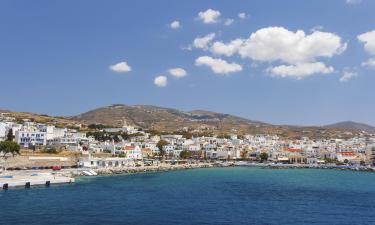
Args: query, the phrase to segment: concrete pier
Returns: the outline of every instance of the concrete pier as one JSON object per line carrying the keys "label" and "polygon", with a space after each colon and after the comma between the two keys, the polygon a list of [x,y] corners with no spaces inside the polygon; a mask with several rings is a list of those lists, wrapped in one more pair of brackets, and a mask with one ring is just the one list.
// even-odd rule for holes
{"label": "concrete pier", "polygon": [[31,173],[23,174],[21,173],[17,174],[12,173],[14,174],[10,174],[4,175],[5,174],[0,174],[0,190],[3,189],[5,190],[9,188],[13,188],[20,187],[29,188],[33,186],[47,186],[47,187],[54,184],[62,184],[71,183],[75,182],[75,179],[70,177],[64,176],[58,174],[46,173]]}

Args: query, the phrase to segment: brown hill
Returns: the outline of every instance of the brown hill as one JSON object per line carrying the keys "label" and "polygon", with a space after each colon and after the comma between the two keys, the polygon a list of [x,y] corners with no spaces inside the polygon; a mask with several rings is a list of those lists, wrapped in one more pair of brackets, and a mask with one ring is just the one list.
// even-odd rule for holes
{"label": "brown hill", "polygon": [[274,134],[291,138],[307,137],[314,138],[347,138],[356,135],[363,135],[363,131],[370,133],[375,133],[372,127],[365,124],[361,124],[352,122],[344,122],[321,127],[315,126],[302,126],[274,125],[247,119],[236,116],[202,110],[195,110],[190,112],[186,112],[179,110],[154,106],[142,105],[129,106],[127,105],[118,104],[99,108],[71,117],[56,117],[26,112],[14,112],[7,110],[0,110],[0,113],[4,113],[20,121],[24,119],[29,119],[40,123],[53,124],[57,126],[73,126],[78,123],[87,124],[100,124],[118,127],[127,124],[146,129],[153,129],[166,132],[184,130],[214,133],[261,134]]}
{"label": "brown hill", "polygon": [[76,122],[65,117],[56,117],[43,114],[39,114],[28,112],[15,112],[8,110],[4,110],[0,109],[0,113],[4,114],[3,115],[15,118],[16,120],[20,122],[24,120],[28,120],[46,124],[53,124],[56,126],[69,126],[75,124]]}
{"label": "brown hill", "polygon": [[313,138],[318,138],[323,137],[327,138],[336,137],[342,137],[344,138],[360,134],[359,130],[327,127],[314,127],[292,126],[282,125],[284,126],[273,125],[257,121],[250,120],[232,115],[212,112],[201,110],[186,112],[179,110],[154,106],[140,105],[131,106],[118,104],[92,110],[70,118],[72,120],[87,124],[102,124],[114,126],[122,126],[124,123],[146,129],[154,129],[164,131],[176,131],[184,129],[206,131],[215,133],[266,134],[276,134],[282,136],[294,138],[305,136]]}
{"label": "brown hill", "polygon": [[375,127],[366,124],[360,123],[359,123],[351,121],[343,121],[345,122],[341,122],[333,124],[326,126],[327,127],[340,129],[353,130],[360,131],[358,132],[364,131],[370,133],[375,134]]}

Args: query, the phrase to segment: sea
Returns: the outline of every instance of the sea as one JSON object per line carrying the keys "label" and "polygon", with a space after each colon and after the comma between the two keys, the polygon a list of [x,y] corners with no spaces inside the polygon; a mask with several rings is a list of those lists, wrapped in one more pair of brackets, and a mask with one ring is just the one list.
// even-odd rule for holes
{"label": "sea", "polygon": [[334,170],[310,169],[274,169],[243,167],[233,167],[229,168],[213,168],[121,175],[90,177],[78,178],[75,184],[44,187],[33,187],[29,189],[13,189],[0,191],[0,224],[14,225],[18,224],[39,225],[78,225],[82,224],[97,225],[113,225],[117,224],[132,225],[226,225],[257,224],[268,225],[279,224],[294,225],[309,224],[348,225],[375,224],[375,173]]}

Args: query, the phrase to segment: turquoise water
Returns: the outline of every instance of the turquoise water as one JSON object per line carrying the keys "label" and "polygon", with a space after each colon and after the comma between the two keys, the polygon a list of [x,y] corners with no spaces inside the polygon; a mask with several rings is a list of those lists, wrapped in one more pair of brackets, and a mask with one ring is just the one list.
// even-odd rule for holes
{"label": "turquoise water", "polygon": [[91,178],[81,178],[76,184],[68,185],[33,188],[26,190],[20,189],[0,191],[0,224],[36,224],[40,225],[59,224],[98,224],[109,225],[116,224],[135,225],[204,224],[208,225],[215,224],[321,224],[375,224],[375,173],[366,173],[346,171],[301,169],[289,169],[277,170],[254,168],[216,168],[189,170],[161,173],[151,173]]}

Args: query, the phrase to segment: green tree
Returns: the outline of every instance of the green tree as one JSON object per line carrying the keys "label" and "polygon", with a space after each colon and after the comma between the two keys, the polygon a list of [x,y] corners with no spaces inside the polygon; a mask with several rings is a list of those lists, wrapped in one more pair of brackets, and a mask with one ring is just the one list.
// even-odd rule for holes
{"label": "green tree", "polygon": [[159,154],[160,156],[164,156],[165,154],[165,150],[163,148],[164,146],[169,144],[168,142],[164,140],[160,140],[157,144],[156,146],[157,146],[159,150]]}
{"label": "green tree", "polygon": [[127,132],[123,132],[122,131],[121,136],[124,140],[128,140],[129,138],[129,134]]}
{"label": "green tree", "polygon": [[191,158],[192,154],[190,151],[189,151],[184,150],[180,152],[180,158],[185,159]]}
{"label": "green tree", "polygon": [[248,154],[248,150],[244,149],[246,150],[242,150],[240,153],[242,159],[243,159],[247,158]]}
{"label": "green tree", "polygon": [[43,153],[52,154],[57,154],[60,152],[54,147],[48,147],[42,150]]}
{"label": "green tree", "polygon": [[120,139],[118,135],[114,135],[112,138],[113,141],[117,143],[120,142]]}
{"label": "green tree", "polygon": [[[0,143],[0,156],[4,159],[5,163],[9,157],[13,157],[16,155],[20,154],[20,144],[19,146],[16,142],[10,141],[3,141],[1,142]],[[6,169],[6,167],[4,164],[4,168]]]}
{"label": "green tree", "polygon": [[241,134],[239,134],[238,136],[237,134],[237,138],[243,140],[245,139],[245,136]]}
{"label": "green tree", "polygon": [[334,159],[325,157],[324,159],[325,163],[336,163],[334,164],[340,163],[336,160],[338,159]]}
{"label": "green tree", "polygon": [[11,130],[10,128],[7,135],[7,141],[13,141],[14,137],[12,128]]}
{"label": "green tree", "polygon": [[216,137],[218,138],[225,139],[229,139],[232,137],[228,134],[220,134]]}
{"label": "green tree", "polygon": [[268,154],[264,152],[262,152],[259,156],[261,161],[264,162],[262,161],[267,161],[268,157]]}
{"label": "green tree", "polygon": [[89,129],[96,130],[100,130],[108,127],[102,124],[89,124],[88,127]]}

